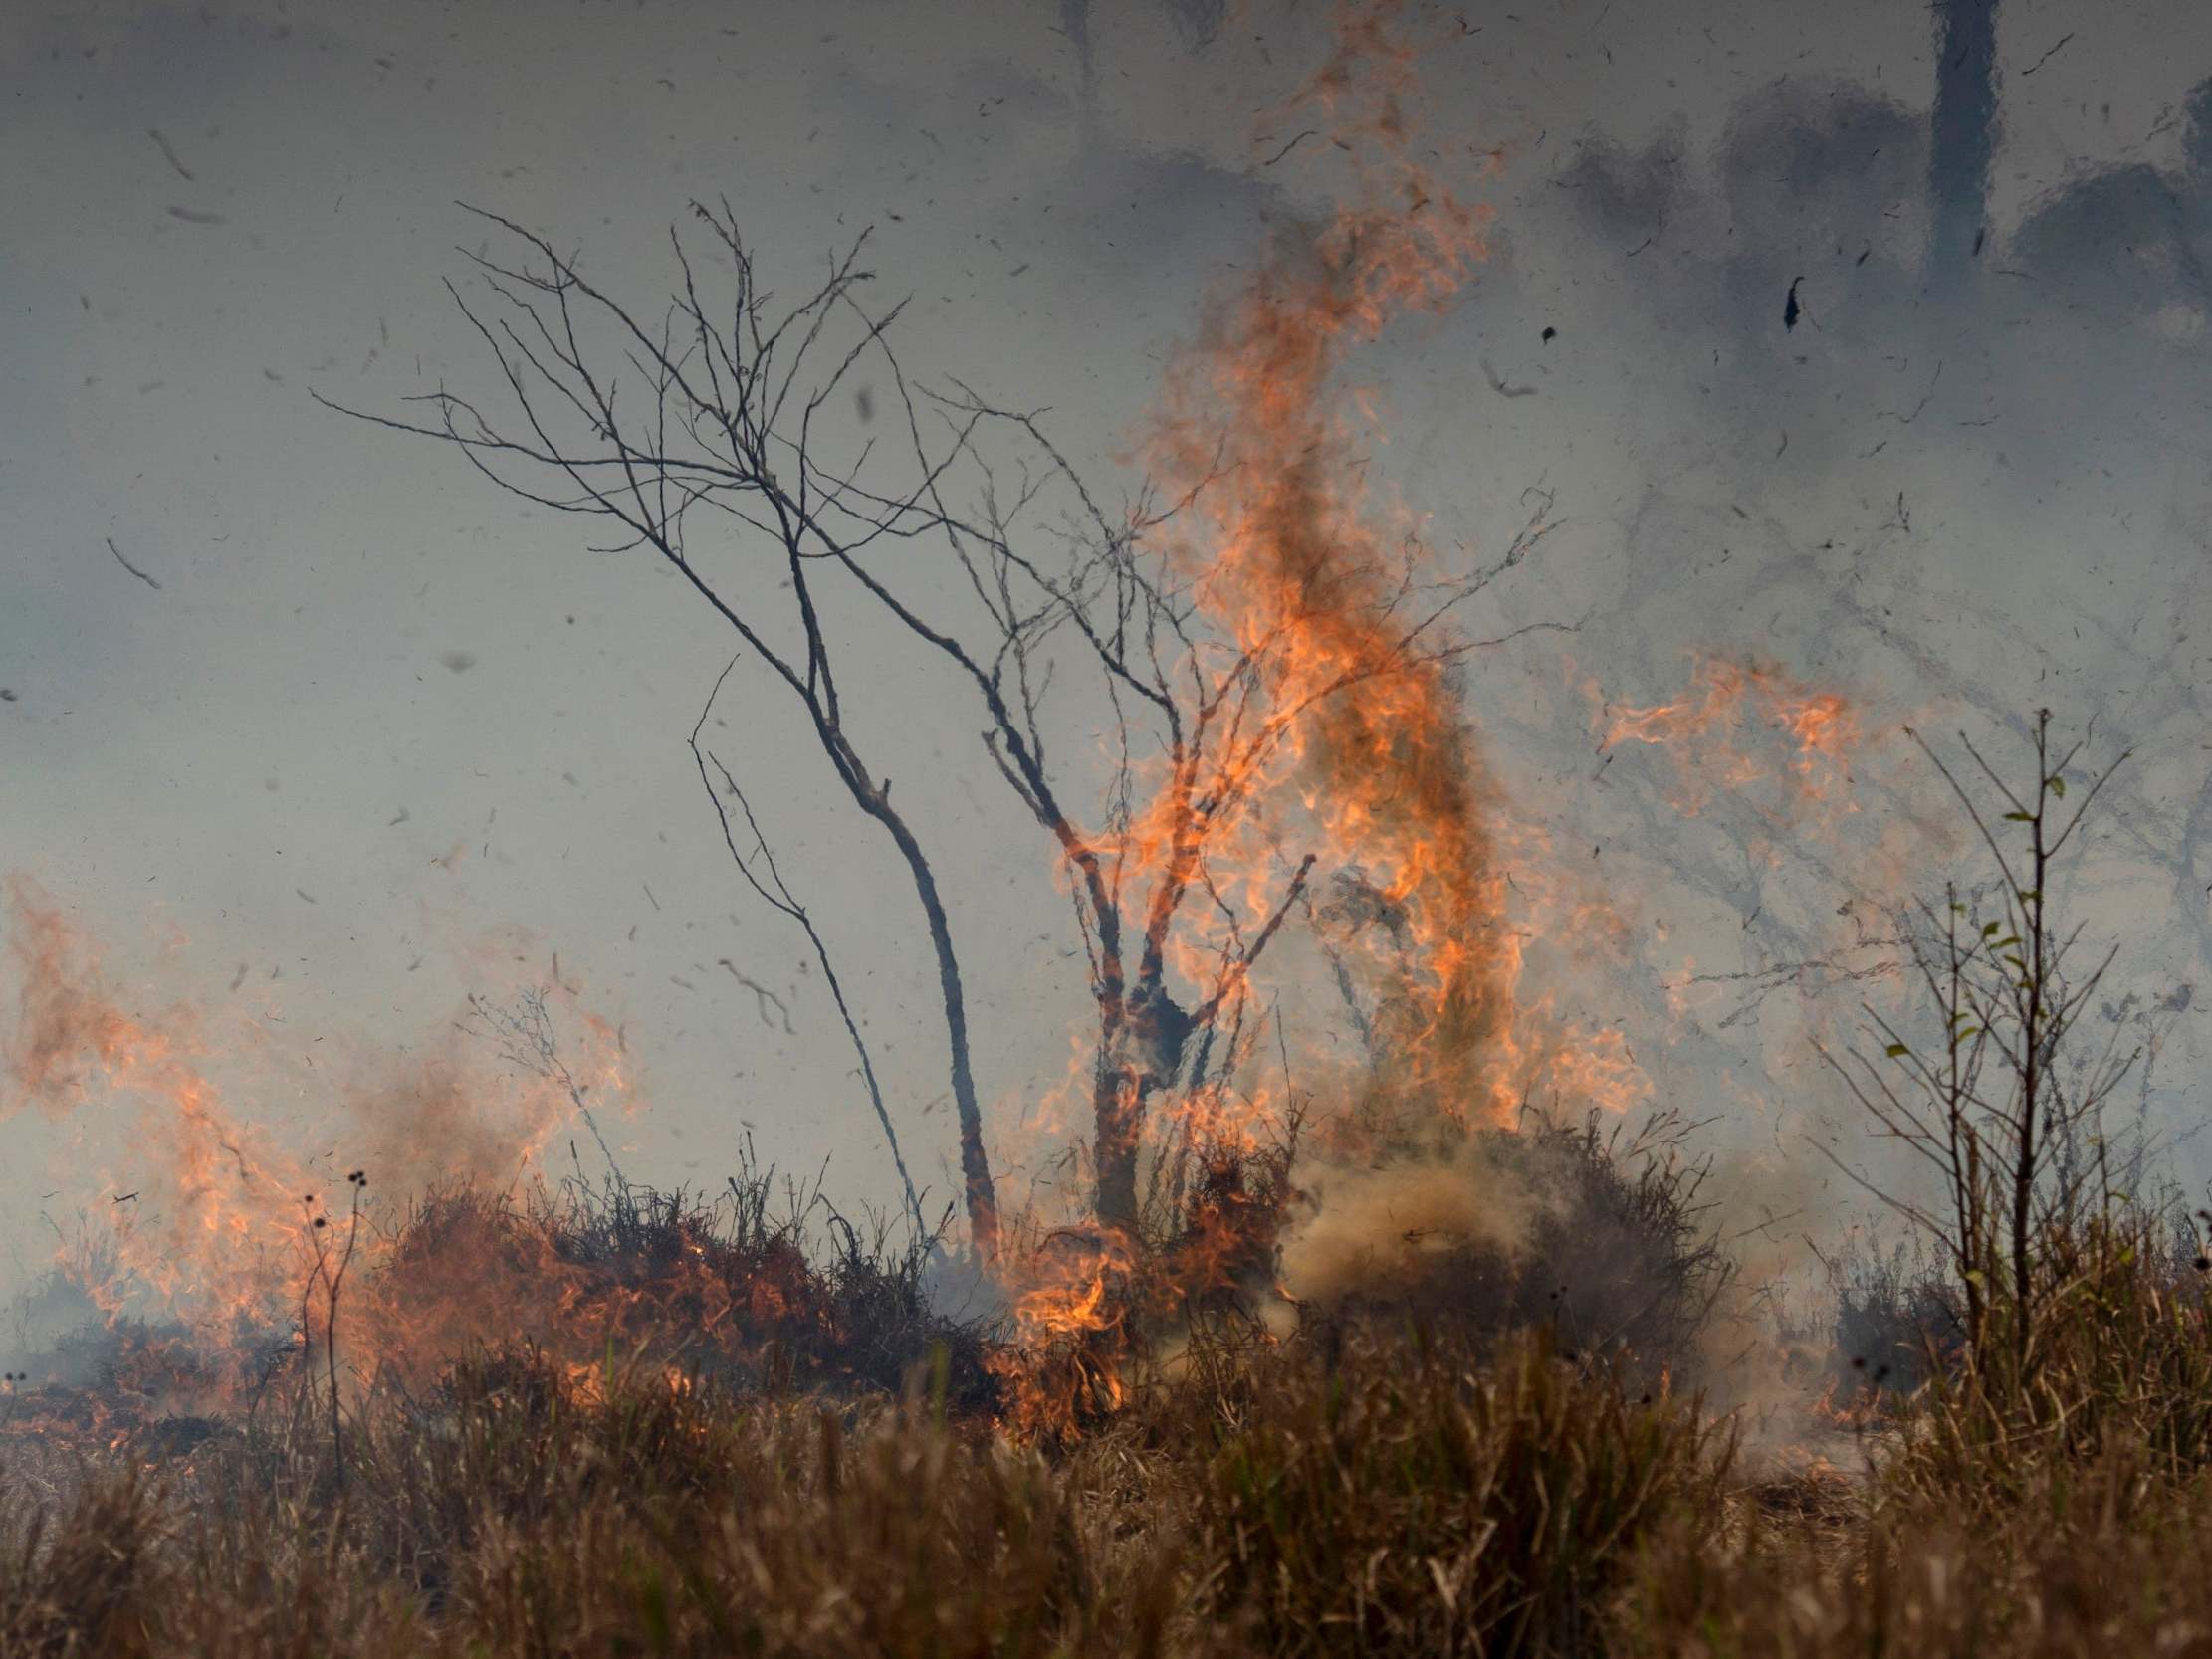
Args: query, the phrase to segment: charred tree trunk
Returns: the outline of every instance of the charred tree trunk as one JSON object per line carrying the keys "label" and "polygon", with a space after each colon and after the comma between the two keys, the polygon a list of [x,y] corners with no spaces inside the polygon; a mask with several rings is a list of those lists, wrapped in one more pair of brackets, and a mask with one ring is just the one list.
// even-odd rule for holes
{"label": "charred tree trunk", "polygon": [[1146,978],[1125,1000],[1117,998],[1105,1007],[1094,1091],[1095,1214],[1101,1224],[1133,1237],[1139,1220],[1138,1163],[1142,1135],[1153,1094],[1177,1081],[1193,1020],[1167,993],[1157,978]]}
{"label": "charred tree trunk", "polygon": [[1137,1149],[1149,1091],[1143,1079],[1128,1068],[1102,1061],[1097,1074],[1094,1094],[1096,1185],[1094,1212],[1100,1224],[1128,1233],[1134,1232],[1137,1216],[1136,1175]]}

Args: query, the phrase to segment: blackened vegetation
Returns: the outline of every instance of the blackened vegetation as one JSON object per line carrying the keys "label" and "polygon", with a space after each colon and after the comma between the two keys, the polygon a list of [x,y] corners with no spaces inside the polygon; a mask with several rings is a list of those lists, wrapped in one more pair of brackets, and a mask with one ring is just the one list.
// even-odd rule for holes
{"label": "blackened vegetation", "polygon": [[577,1180],[529,1202],[471,1187],[434,1194],[414,1208],[381,1266],[381,1297],[403,1320],[412,1301],[444,1298],[457,1263],[482,1283],[558,1287],[552,1328],[503,1333],[503,1363],[584,1332],[620,1364],[657,1366],[694,1384],[758,1393],[895,1394],[918,1367],[939,1367],[951,1405],[988,1413],[996,1395],[982,1360],[990,1331],[982,1317],[932,1308],[926,1284],[940,1240],[845,1217],[813,1186],[783,1181],[750,1163],[716,1196],[660,1191],[611,1175],[595,1186]]}
{"label": "blackened vegetation", "polygon": [[[225,1390],[234,1371],[182,1325],[127,1318],[66,1332],[22,1370],[8,1373],[13,1384],[0,1411],[0,1436],[18,1443],[50,1434],[62,1441],[138,1447],[155,1457],[176,1454],[219,1430],[220,1421],[205,1408]],[[270,1377],[299,1358],[298,1333],[269,1328],[235,1333],[250,1377]]]}
{"label": "blackened vegetation", "polygon": [[1364,1294],[1333,1310],[1308,1309],[1309,1327],[1329,1346],[1340,1342],[1343,1327],[1378,1321],[1447,1332],[1479,1351],[1511,1333],[1541,1330],[1559,1354],[1580,1363],[1621,1367],[1629,1377],[1695,1376],[1700,1337],[1736,1272],[1713,1227],[1712,1205],[1702,1196],[1710,1159],[1689,1155],[1685,1142],[1696,1126],[1661,1112],[1636,1130],[1594,1112],[1578,1123],[1533,1116],[1517,1130],[1488,1130],[1476,1136],[1475,1148],[1498,1189],[1536,1195],[1527,1235],[1504,1245],[1472,1241],[1424,1255],[1421,1273],[1393,1278],[1389,1291]]}
{"label": "blackened vegetation", "polygon": [[1494,1355],[1535,1335],[1549,1354],[1587,1375],[1647,1387],[1706,1380],[1706,1336],[1736,1276],[1703,1193],[1710,1161],[1686,1150],[1694,1125],[1662,1112],[1634,1129],[1595,1113],[1576,1123],[1532,1113],[1518,1129],[1476,1132],[1461,1176],[1496,1192],[1533,1195],[1527,1230],[1507,1240],[1379,1236],[1372,1241],[1375,1268],[1352,1294],[1301,1300],[1282,1282],[1284,1241],[1310,1216],[1313,1194],[1301,1180],[1298,1121],[1279,1144],[1232,1152],[1221,1148],[1162,1162],[1144,1206],[1139,1250],[1118,1256],[1096,1228],[1062,1229],[1031,1245],[1040,1260],[1098,1261],[1098,1303],[1089,1328],[1032,1336],[1025,1348],[1001,1349],[992,1367],[1009,1382],[1010,1426],[1061,1451],[1109,1428],[1144,1391],[1162,1386],[1211,1388],[1222,1410],[1240,1409],[1265,1354],[1284,1354],[1333,1376],[1357,1348],[1418,1337],[1465,1355]]}
{"label": "blackened vegetation", "polygon": [[1542,1212],[1519,1269],[1509,1276],[1513,1300],[1488,1321],[1493,1329],[1540,1324],[1552,1331],[1563,1349],[1623,1357],[1637,1370],[1689,1370],[1698,1338],[1735,1271],[1713,1232],[1711,1204],[1701,1196],[1710,1161],[1686,1152],[1689,1124],[1663,1113],[1633,1135],[1593,1114],[1579,1125],[1545,1122],[1517,1135],[1497,1134],[1500,1156],[1525,1163],[1530,1182],[1549,1183],[1564,1201]]}
{"label": "blackened vegetation", "polygon": [[[728,1398],[885,1400],[923,1377],[949,1413],[987,1422],[998,1411],[998,1385],[984,1361],[998,1336],[994,1307],[931,1294],[943,1257],[939,1237],[842,1214],[812,1185],[785,1180],[747,1161],[719,1195],[655,1191],[619,1177],[522,1192],[459,1185],[429,1193],[361,1240],[362,1261],[327,1307],[313,1261],[302,1264],[311,1294],[255,1323],[195,1327],[123,1317],[106,1323],[80,1298],[86,1323],[27,1359],[0,1402],[0,1481],[23,1474],[20,1455],[133,1446],[156,1458],[282,1413],[330,1442],[333,1415],[350,1447],[355,1426],[389,1403],[443,1421],[461,1390],[511,1387],[517,1400],[589,1400],[628,1379]],[[344,1385],[334,1414],[328,1399],[333,1375]]]}
{"label": "blackened vegetation", "polygon": [[[85,1329],[36,1359],[42,1383],[13,1395],[14,1438],[185,1446],[288,1407],[327,1424],[331,1327],[346,1391],[335,1417],[347,1426],[387,1398],[437,1417],[455,1407],[454,1388],[508,1389],[519,1404],[589,1401],[627,1377],[734,1399],[889,1400],[922,1385],[954,1420],[994,1424],[1063,1449],[1104,1430],[1176,1367],[1241,1376],[1262,1349],[1292,1348],[1332,1372],[1356,1338],[1420,1328],[1467,1352],[1489,1351],[1533,1328],[1573,1363],[1642,1376],[1692,1375],[1699,1328],[1730,1277],[1697,1195],[1705,1166],[1680,1154],[1682,1127],[1664,1117],[1642,1137],[1545,1121],[1479,1138],[1498,1177],[1543,1193],[1540,1220],[1510,1251],[1471,1245],[1427,1256],[1423,1275],[1332,1307],[1287,1303],[1279,1281],[1282,1237],[1302,1216],[1294,1125],[1279,1145],[1238,1151],[1195,1147],[1159,1162],[1148,1184],[1140,1246],[1103,1271],[1099,1322],[1057,1341],[1014,1330],[990,1291],[957,1292],[958,1266],[935,1235],[841,1214],[814,1184],[781,1179],[747,1160],[719,1194],[657,1191],[616,1174],[519,1193],[462,1185],[429,1192],[375,1232],[343,1306],[227,1332],[124,1321]],[[1089,1226],[1031,1238],[1029,1250],[1086,1258],[1102,1241]],[[1046,1417],[1027,1417],[1009,1389],[1046,1402]]]}
{"label": "blackened vegetation", "polygon": [[1230,1155],[1218,1151],[1190,1158],[1189,1165],[1169,1182],[1168,1200],[1176,1212],[1177,1224],[1159,1249],[1160,1278],[1177,1314],[1244,1313],[1273,1288],[1277,1249],[1295,1189],[1292,1183],[1296,1123],[1282,1143],[1246,1154]]}
{"label": "blackened vegetation", "polygon": [[1950,1281],[1920,1240],[1903,1238],[1884,1253],[1870,1247],[1855,1248],[1826,1263],[1835,1310],[1829,1378],[1846,1398],[1870,1389],[1903,1392],[1920,1385],[1938,1365],[1955,1364],[1962,1356],[1965,1329],[1953,1305]]}

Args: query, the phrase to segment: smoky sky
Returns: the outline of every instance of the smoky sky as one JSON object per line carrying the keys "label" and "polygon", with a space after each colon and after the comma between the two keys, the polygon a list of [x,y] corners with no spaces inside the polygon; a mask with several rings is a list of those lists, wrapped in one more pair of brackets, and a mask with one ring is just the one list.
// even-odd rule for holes
{"label": "smoky sky", "polygon": [[[803,942],[735,881],[682,741],[732,645],[664,573],[486,487],[455,455],[326,413],[307,390],[375,410],[492,372],[440,283],[465,280],[479,203],[541,231],[649,308],[674,278],[665,235],[695,197],[727,197],[774,280],[800,285],[862,229],[909,365],[1033,409],[1117,499],[1165,364],[1275,234],[1327,218],[1333,176],[1283,104],[1326,53],[1328,13],[1312,4],[673,5],[115,5],[13,11],[0,32],[0,292],[12,320],[1,416],[0,846],[80,923],[147,1008],[183,999],[303,1044],[324,1033],[419,1050],[488,974],[560,962],[631,1044],[639,1109],[618,1131],[641,1176],[713,1180],[742,1125],[768,1155],[887,1199],[889,1172]],[[2125,944],[2105,1017],[2159,1044],[2139,1104],[2183,1150],[2204,1104],[2201,982],[2212,961],[2206,351],[2212,351],[2212,18],[2183,4],[1593,4],[1409,9],[1425,89],[1409,113],[1433,167],[1496,211],[1488,261],[1453,310],[1392,328],[1346,370],[1375,411],[1372,480],[1438,546],[1495,547],[1544,501],[1554,532],[1469,625],[1512,640],[1468,659],[1460,687],[1500,790],[1625,918],[1626,942],[1604,962],[1540,953],[1536,978],[1629,1036],[1662,1100],[1788,1156],[1808,1133],[1850,1139],[1807,1041],[1886,961],[1875,852],[1922,830],[1920,877],[1952,855],[1931,779],[1894,740],[1900,722],[2010,740],[2039,704],[2135,755],[2072,878],[2099,925]],[[1084,1003],[1080,948],[1033,828],[1019,821],[937,667],[857,610],[840,644],[871,662],[869,718],[944,871],[976,1009],[983,1097],[1005,1126],[1062,1076]],[[929,960],[897,868],[758,683],[738,675],[716,731],[852,982],[912,1160],[942,1194],[953,1149]],[[1596,752],[1601,712],[1679,693],[1697,651],[1760,662],[1852,700],[1871,738],[1850,820],[1766,820],[1723,799],[1687,813],[1667,755]],[[19,1213],[68,1205],[74,1128],[12,1119]]]}

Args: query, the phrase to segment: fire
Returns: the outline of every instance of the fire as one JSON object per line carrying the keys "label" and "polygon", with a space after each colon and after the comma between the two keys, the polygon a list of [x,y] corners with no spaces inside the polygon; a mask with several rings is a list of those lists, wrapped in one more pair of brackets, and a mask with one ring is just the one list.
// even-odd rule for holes
{"label": "fire", "polygon": [[1125,1397],[1118,1364],[1136,1265],[1126,1240],[1110,1231],[1065,1228],[1034,1242],[1022,1257],[1030,1282],[1012,1304],[1014,1340],[988,1360],[1006,1395],[1001,1424],[1020,1439],[1079,1439],[1087,1425],[1119,1409]]}
{"label": "fire", "polygon": [[[1492,571],[1448,568],[1372,499],[1344,403],[1365,407],[1341,382],[1350,355],[1400,317],[1445,311],[1484,259],[1487,210],[1461,201],[1410,141],[1406,105],[1417,93],[1417,54],[1394,35],[1394,6],[1343,14],[1333,55],[1300,96],[1326,108],[1359,174],[1355,197],[1320,231],[1285,235],[1240,289],[1216,303],[1201,338],[1171,367],[1150,454],[1171,488],[1193,493],[1173,560],[1222,647],[1217,684],[1247,676],[1222,702],[1262,737],[1221,745],[1227,760],[1203,788],[1209,801],[1236,803],[1206,822],[1197,855],[1217,888],[1243,895],[1255,915],[1293,853],[1309,852],[1325,895],[1313,915],[1371,1060],[1360,1102],[1436,1152],[1468,1126],[1510,1124],[1532,1091],[1546,1086],[1617,1108],[1639,1099],[1644,1084],[1618,1032],[1586,1029],[1517,999],[1529,922],[1529,892],[1509,885],[1504,844],[1529,833],[1508,823],[1501,791],[1485,765],[1450,670],[1464,648],[1452,614]],[[1135,859],[1169,856],[1183,804],[1171,778],[1137,819]],[[1220,1095],[1199,1089],[1181,1107],[1220,1137]],[[1222,954],[1220,937],[1198,927],[1186,948],[1200,965]],[[1803,737],[1816,747],[1830,740],[1809,716]],[[1562,926],[1612,925],[1594,909]],[[1270,1104],[1256,1094],[1242,1110],[1262,1120]]]}
{"label": "fire", "polygon": [[[1165,579],[1193,612],[1179,671],[1194,705],[1120,834],[1090,833],[1077,852],[1102,855],[1116,892],[1150,884],[1147,937],[1184,981],[1243,1007],[1253,937],[1294,909],[1311,927],[1366,1063],[1328,1065],[1307,1042],[1298,1064],[1347,1110],[1329,1133],[1374,1136],[1364,1154],[1448,1161],[1472,1129],[1508,1125],[1538,1093],[1624,1109],[1650,1088],[1619,1032],[1592,1028],[1516,997],[1527,939],[1501,846],[1513,831],[1467,721],[1451,668],[1464,649],[1453,615],[1499,568],[1450,569],[1372,498],[1357,450],[1372,403],[1342,378],[1353,353],[1401,318],[1445,311],[1484,259],[1487,209],[1463,203],[1409,137],[1407,104],[1418,94],[1417,55],[1395,32],[1395,5],[1340,11],[1333,53],[1297,99],[1325,110],[1356,183],[1327,226],[1288,228],[1240,286],[1213,303],[1201,335],[1170,368],[1145,452],[1169,497],[1187,504],[1172,520]],[[1162,1062],[1145,1041],[1179,1054],[1182,1032],[1161,1038],[1163,997],[1122,1023],[1111,1009],[1100,1054],[1099,1155],[1138,1119],[1181,1206],[1174,1257],[1133,1261],[1134,1244],[1101,1197],[1103,1227],[1056,1235],[1052,1249],[1013,1261],[1015,1322],[1029,1344],[1107,1355],[1125,1336],[1129,1301],[1186,1306],[1204,1288],[1257,1272],[1234,1205],[1192,1195],[1184,1170],[1196,1160],[1203,1188],[1281,1141],[1292,1095]],[[1065,1432],[1077,1396],[1094,1398],[1093,1378],[1021,1368],[1015,1417]],[[1613,926],[1601,905],[1576,922]],[[1194,887],[1212,904],[1175,908]]]}
{"label": "fire", "polygon": [[[1539,874],[1550,850],[1510,815],[1470,726],[1452,670],[1466,648],[1454,616],[1501,568],[1451,568],[1371,489],[1356,450],[1376,416],[1346,366],[1397,321],[1447,311],[1484,259],[1487,210],[1462,202],[1408,135],[1417,64],[1387,3],[1344,14],[1328,61],[1297,97],[1327,111],[1355,185],[1328,225],[1287,229],[1169,371],[1146,450],[1171,498],[1188,502],[1164,554],[1191,720],[1117,825],[1068,832],[1065,867],[1119,923],[1125,892],[1137,919],[1097,1046],[1077,1049],[1097,1092],[1100,1166],[1109,1131],[1144,1136],[1169,1175],[1156,1197],[1177,1223],[1172,1249],[1149,1253],[1131,1192],[1122,1213],[1037,1237],[1005,1259],[1013,1340],[993,1356],[1013,1433],[1067,1437],[1123,1402],[1121,1361],[1140,1319],[1182,1320],[1217,1291],[1276,1279],[1276,1244],[1301,1092],[1252,1081],[1244,1017],[1259,946],[1287,920],[1311,937],[1358,1039],[1359,1063],[1328,1065],[1306,1047],[1298,1064],[1347,1110],[1330,1133],[1341,1175],[1317,1212],[1340,1232],[1418,1213],[1455,1238],[1499,1236],[1511,1208],[1465,1178],[1473,1131],[1510,1126],[1532,1098],[1626,1110],[1651,1091],[1626,1037],[1520,993],[1532,938],[1604,939],[1622,929],[1609,904]],[[17,941],[26,990],[9,1067],[28,1100],[56,1113],[133,1101],[137,1149],[155,1165],[137,1210],[118,1222],[115,1271],[89,1288],[112,1317],[148,1299],[228,1354],[245,1355],[244,1330],[319,1334],[302,1271],[339,1216],[318,1206],[335,1174],[288,1153],[226,1107],[215,1054],[192,1018],[135,1019],[74,952],[58,910],[19,891]],[[545,1345],[571,1397],[604,1399],[620,1367],[642,1367],[682,1394],[693,1374],[654,1344],[667,1335],[724,1355],[823,1320],[800,1259],[770,1241],[736,1265],[683,1216],[659,1217],[678,1247],[641,1283],[590,1271],[507,1197],[434,1186],[401,1232],[371,1227],[340,1337],[350,1377],[420,1381],[425,1367],[498,1337]],[[399,1191],[457,1164],[513,1182],[586,1100],[620,1096],[619,1032],[579,1010],[590,1062],[511,1079],[496,1120],[474,1109],[486,1080],[447,1076],[384,1097],[381,1147],[347,1155]],[[1756,718],[1785,735],[1798,790],[1819,797],[1845,772],[1859,733],[1851,706],[1768,671],[1710,661],[1681,702],[1613,713],[1604,741],[1675,744],[1689,775],[1748,785],[1759,773],[1731,744],[1735,726]],[[1168,993],[1199,986],[1198,1015]]]}
{"label": "fire", "polygon": [[112,1277],[79,1287],[111,1316],[120,1315],[133,1294],[144,1291],[166,1309],[187,1307],[209,1327],[253,1327],[264,1322],[279,1260],[304,1251],[313,1219],[302,1211],[299,1194],[320,1183],[306,1168],[275,1151],[247,1126],[232,1121],[204,1067],[205,1051],[191,1020],[179,1014],[167,1028],[134,1021],[111,997],[94,969],[76,970],[67,924],[26,884],[16,884],[13,945],[23,977],[18,1025],[5,1058],[27,1101],[61,1115],[98,1094],[139,1102],[135,1139],[152,1159],[163,1202],[148,1204],[142,1183],[132,1182],[133,1199],[111,1188],[115,1221]]}
{"label": "fire", "polygon": [[1360,195],[1316,235],[1284,237],[1242,290],[1217,304],[1203,337],[1170,372],[1153,455],[1172,487],[1200,489],[1177,558],[1207,619],[1259,681],[1250,703],[1265,741],[1227,749],[1243,770],[1215,778],[1210,793],[1249,803],[1209,834],[1221,885],[1264,891],[1279,846],[1315,852],[1319,869],[1357,887],[1366,924],[1347,919],[1342,942],[1379,1005],[1377,1040],[1388,1047],[1405,1105],[1447,1118],[1496,1116],[1479,1068],[1510,1013],[1515,949],[1501,923],[1503,886],[1492,853],[1486,781],[1448,678],[1448,617],[1429,616],[1410,595],[1440,578],[1425,550],[1376,528],[1337,403],[1346,355],[1401,314],[1446,308],[1484,255],[1484,211],[1464,204],[1413,154],[1402,104],[1414,91],[1415,54],[1391,34],[1392,7],[1340,18],[1334,53],[1300,96],[1323,106],[1361,162]]}
{"label": "fire", "polygon": [[[136,1336],[128,1369],[175,1408],[219,1410],[251,1383],[273,1346],[322,1343],[329,1314],[315,1265],[357,1246],[361,1259],[347,1288],[339,1335],[348,1375],[368,1379],[393,1366],[420,1368],[467,1346],[424,1342],[460,1332],[497,1337],[502,1315],[483,1301],[490,1261],[454,1271],[447,1295],[430,1295],[424,1274],[409,1280],[407,1306],[378,1306],[394,1264],[390,1232],[356,1207],[366,1184],[299,1153],[230,1106],[221,1077],[245,1069],[263,1098],[288,1091],[267,1034],[248,1026],[219,1040],[196,1010],[178,1005],[149,1018],[131,1013],[53,903],[25,880],[13,883],[12,948],[20,980],[17,1019],[0,1058],[13,1085],[8,1112],[34,1107],[71,1122],[85,1150],[114,1159],[96,1244],[56,1255],[56,1271],[119,1330],[174,1334]],[[349,1097],[339,1137],[354,1161],[406,1192],[470,1180],[509,1184],[530,1167],[591,1080],[603,1076],[587,1048],[556,1076],[483,1075],[457,1057],[383,1074]],[[332,1087],[329,1061],[292,1087]]]}
{"label": "fire", "polygon": [[[1678,700],[1649,707],[1611,710],[1601,715],[1603,749],[1631,741],[1673,748],[1681,780],[1675,803],[1685,814],[1696,815],[1708,802],[1715,783],[1740,794],[1780,777],[1787,785],[1781,805],[1761,807],[1772,816],[1783,813],[1798,799],[1829,803],[1848,815],[1858,809],[1841,788],[1850,779],[1852,759],[1863,739],[1857,712],[1840,694],[1815,690],[1772,668],[1702,654],[1694,662],[1689,690]],[[1742,742],[1737,733],[1749,726],[1781,733],[1791,745],[1780,767]]]}
{"label": "fire", "polygon": [[[44,896],[19,884],[12,936],[22,983],[18,1022],[6,1045],[11,1111],[35,1104],[79,1127],[128,1174],[130,1203],[105,1206],[58,1267],[100,1316],[81,1349],[55,1350],[49,1369],[0,1407],[0,1429],[48,1444],[118,1444],[146,1434],[174,1439],[177,1419],[235,1415],[276,1386],[343,1419],[376,1397],[419,1399],[445,1386],[482,1386],[526,1411],[559,1400],[587,1409],[658,1387],[681,1399],[706,1386],[898,1388],[903,1342],[973,1339],[911,1303],[914,1263],[871,1253],[864,1237],[834,1212],[827,1259],[803,1229],[820,1195],[794,1184],[777,1207],[774,1177],[741,1151],[739,1170],[713,1200],[606,1180],[552,1187],[536,1174],[546,1142],[591,1103],[611,1107],[620,1035],[581,1013],[561,1019],[555,1047],[544,986],[523,992],[511,1017],[478,1022],[473,1038],[508,1064],[471,1069],[465,1052],[365,1092],[310,1143],[342,1147],[349,1175],[289,1151],[277,1128],[253,1129],[228,1107],[221,1081],[251,1058],[275,1075],[270,1045],[239,1037],[230,1049],[189,1007],[135,1015]],[[1090,1295],[1071,1298],[1081,1318],[1103,1323],[1120,1301],[1097,1275]],[[1086,1398],[1119,1403],[1112,1378],[1090,1373]],[[886,1339],[884,1319],[912,1321],[907,1337]]]}

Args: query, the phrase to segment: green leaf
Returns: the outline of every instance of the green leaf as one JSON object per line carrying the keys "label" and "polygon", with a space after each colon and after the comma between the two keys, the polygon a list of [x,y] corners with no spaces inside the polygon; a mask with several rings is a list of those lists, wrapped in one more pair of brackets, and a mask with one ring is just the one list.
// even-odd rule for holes
{"label": "green leaf", "polygon": [[1956,1040],[1961,1041],[1979,1034],[1982,1028],[1975,1026],[1970,1026],[1960,1030],[1957,1034]]}
{"label": "green leaf", "polygon": [[1894,1043],[1887,1046],[1884,1052],[1886,1056],[1892,1058],[1904,1056],[1910,1052],[1907,1045],[1900,1043]]}
{"label": "green leaf", "polygon": [[2047,786],[2052,793],[2063,799],[2067,792],[2064,777],[2055,775],[2047,779]]}
{"label": "green leaf", "polygon": [[2005,821],[2034,822],[2036,815],[2027,811],[2013,811],[2003,815]]}
{"label": "green leaf", "polygon": [[1982,937],[1987,938],[1998,933],[2001,924],[1993,921],[1984,925],[1982,932]]}

